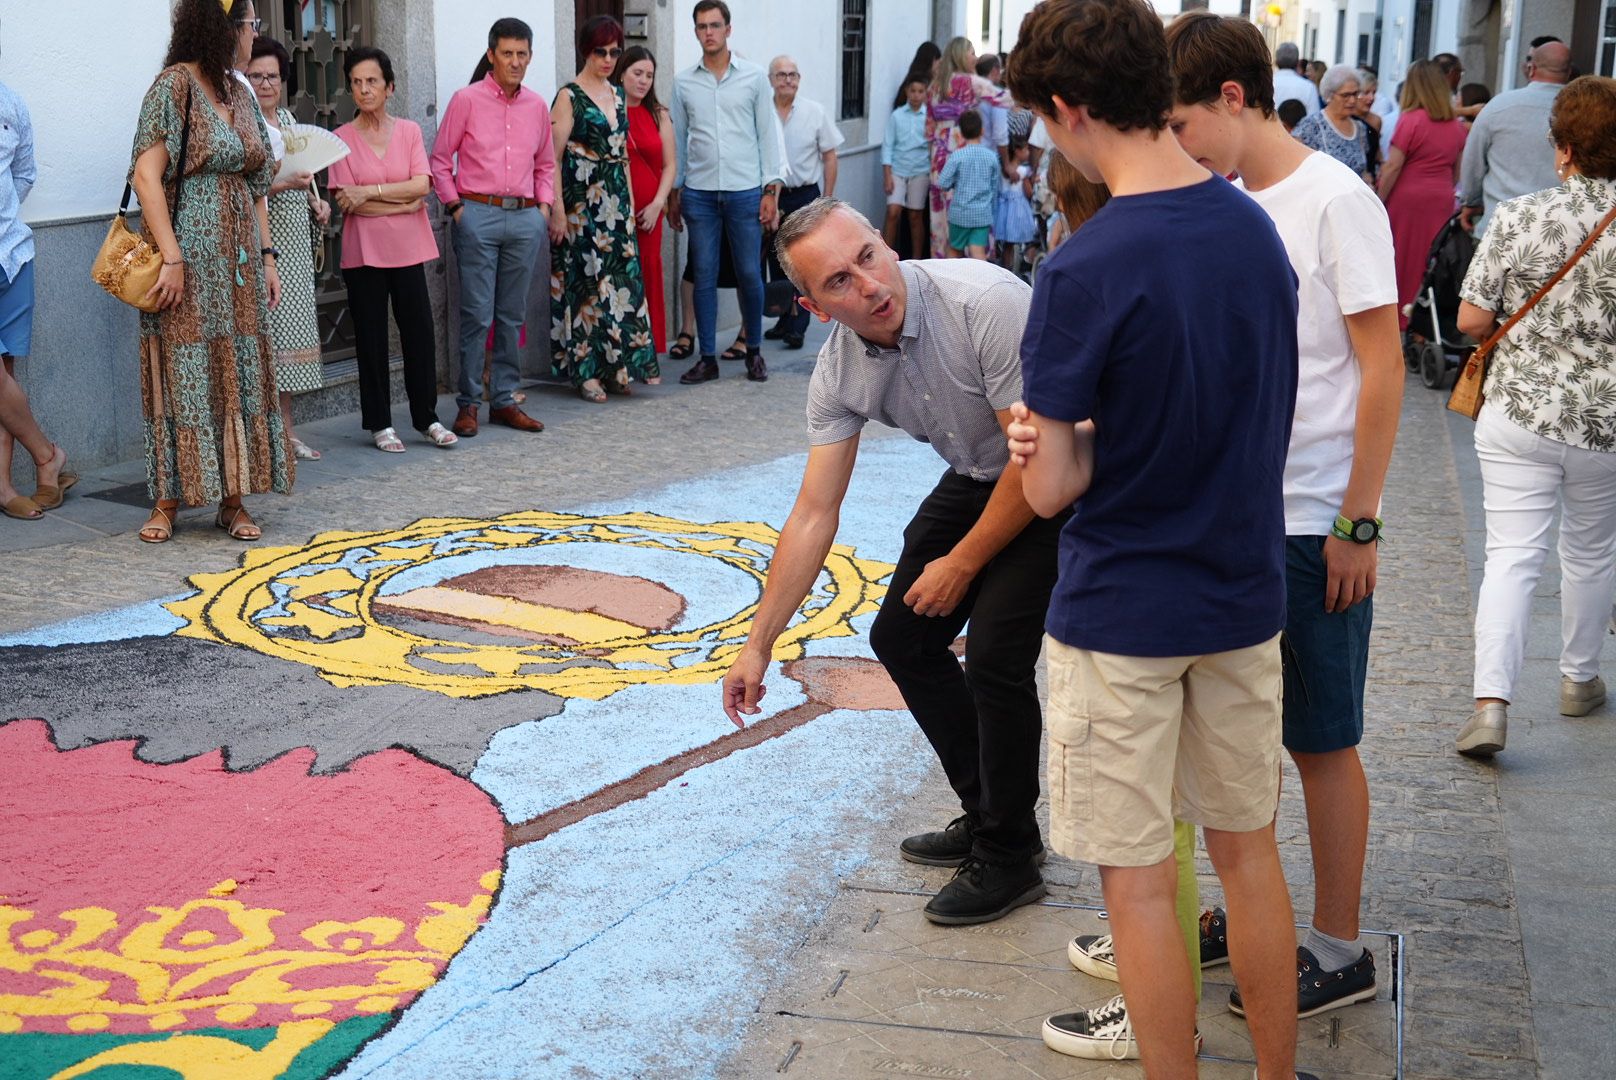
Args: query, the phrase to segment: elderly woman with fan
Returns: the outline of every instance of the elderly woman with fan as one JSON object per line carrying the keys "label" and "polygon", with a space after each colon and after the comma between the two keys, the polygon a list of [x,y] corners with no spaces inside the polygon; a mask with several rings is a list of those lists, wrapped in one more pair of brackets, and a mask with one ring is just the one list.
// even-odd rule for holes
{"label": "elderly woman with fan", "polygon": [[269,314],[280,413],[298,459],[317,460],[322,455],[302,442],[294,432],[290,406],[292,395],[320,389],[323,384],[321,354],[315,297],[315,247],[323,241],[318,232],[330,219],[330,206],[319,197],[311,172],[280,167],[286,156],[288,135],[294,139],[295,117],[280,103],[291,72],[291,57],[281,42],[260,35],[254,40],[245,75],[257,99],[266,124],[277,171],[268,196],[269,223],[282,287],[281,303]]}

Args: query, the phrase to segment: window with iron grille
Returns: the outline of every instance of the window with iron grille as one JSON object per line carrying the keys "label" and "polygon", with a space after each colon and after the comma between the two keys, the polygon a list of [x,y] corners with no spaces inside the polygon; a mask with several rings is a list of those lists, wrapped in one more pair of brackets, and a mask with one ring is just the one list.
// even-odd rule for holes
{"label": "window with iron grille", "polygon": [[842,0],[841,97],[839,119],[844,120],[863,118],[866,114],[866,96],[865,91],[867,56],[866,16],[867,0]]}

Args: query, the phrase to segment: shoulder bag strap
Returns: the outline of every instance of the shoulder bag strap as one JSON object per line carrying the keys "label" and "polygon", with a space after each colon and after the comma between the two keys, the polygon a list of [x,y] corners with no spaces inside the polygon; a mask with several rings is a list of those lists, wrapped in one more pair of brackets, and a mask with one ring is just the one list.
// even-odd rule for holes
{"label": "shoulder bag strap", "polygon": [[1509,331],[1565,277],[1589,250],[1616,218],[1616,207],[1613,207],[1595,227],[1581,245],[1555,274],[1548,279],[1526,303],[1512,315],[1477,349],[1477,354],[1488,355]]}
{"label": "shoulder bag strap", "polygon": [[[171,224],[177,232],[177,217],[179,205],[179,194],[188,151],[188,145],[191,122],[192,89],[188,80],[187,87],[186,102],[180,146],[179,161],[176,170],[176,192],[174,204],[171,214]],[[126,217],[133,190],[132,184],[127,182],[117,213],[117,217]]]}

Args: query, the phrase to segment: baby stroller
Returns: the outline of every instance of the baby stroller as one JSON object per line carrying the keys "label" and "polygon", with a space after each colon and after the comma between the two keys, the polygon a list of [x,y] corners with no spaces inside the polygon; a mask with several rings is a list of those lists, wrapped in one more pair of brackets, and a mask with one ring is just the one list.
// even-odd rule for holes
{"label": "baby stroller", "polygon": [[1478,344],[1458,330],[1456,322],[1460,302],[1459,291],[1474,252],[1475,240],[1462,226],[1456,213],[1439,231],[1430,248],[1426,268],[1416,297],[1409,309],[1409,326],[1403,337],[1403,350],[1406,369],[1412,373],[1417,372],[1426,387],[1436,389],[1444,387],[1450,373],[1457,371]]}

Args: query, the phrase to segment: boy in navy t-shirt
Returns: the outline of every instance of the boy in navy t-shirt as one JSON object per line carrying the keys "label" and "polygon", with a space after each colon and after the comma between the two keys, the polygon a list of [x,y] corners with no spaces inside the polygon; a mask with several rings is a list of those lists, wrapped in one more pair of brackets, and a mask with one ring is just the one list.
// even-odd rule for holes
{"label": "boy in navy t-shirt", "polygon": [[1126,1007],[1053,1016],[1043,1026],[1046,1044],[1067,1054],[1100,1056],[1094,1024],[1115,1020],[1107,1035],[1138,1049],[1152,1073],[1193,1075],[1196,1040],[1193,977],[1174,913],[1173,817],[1200,825],[1229,902],[1229,943],[1262,1077],[1289,1077],[1294,1064],[1296,999],[1292,913],[1273,835],[1281,755],[1279,635],[1286,619],[1282,485],[1297,378],[1297,283],[1273,223],[1251,200],[1186,156],[1167,129],[1174,91],[1161,20],[1142,0],[1045,0],[1027,17],[1009,67],[1011,90],[1043,119],[1054,146],[1088,179],[1105,182],[1114,196],[1040,271],[1022,353],[1026,417],[1011,429],[1012,450],[1025,457],[1024,495],[1040,515],[1077,507],[1062,535],[1059,578],[1048,614],[1050,841],[1063,854],[1099,865]]}

